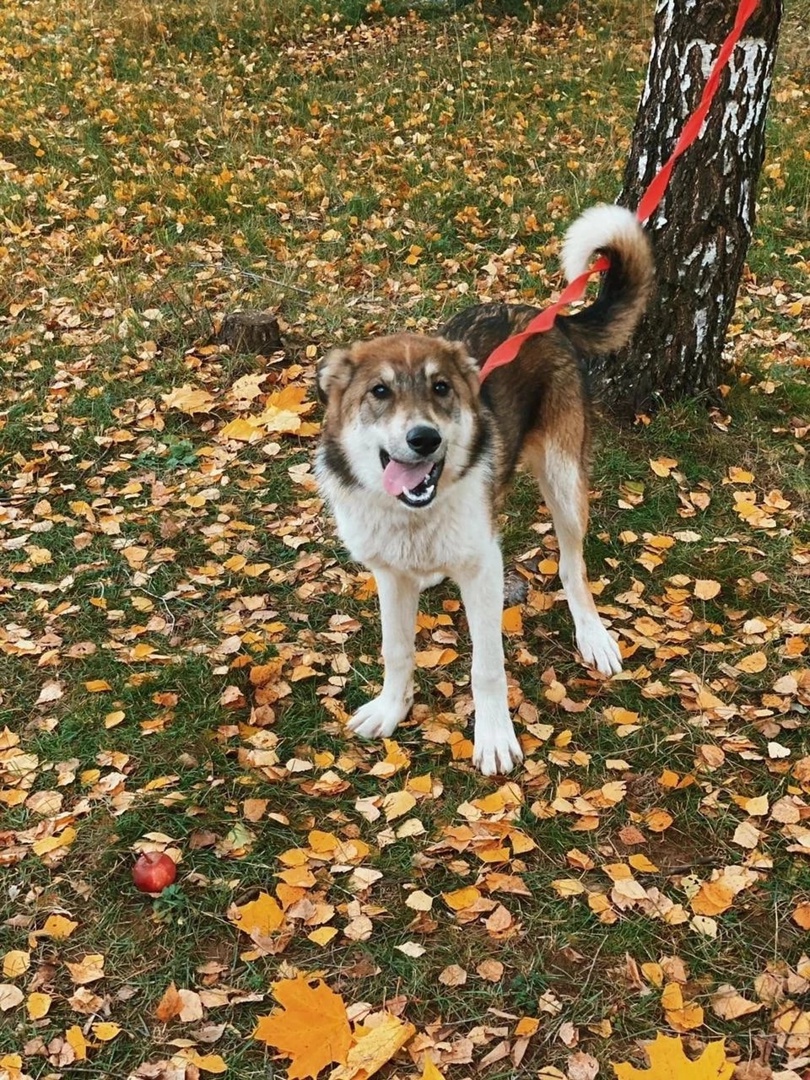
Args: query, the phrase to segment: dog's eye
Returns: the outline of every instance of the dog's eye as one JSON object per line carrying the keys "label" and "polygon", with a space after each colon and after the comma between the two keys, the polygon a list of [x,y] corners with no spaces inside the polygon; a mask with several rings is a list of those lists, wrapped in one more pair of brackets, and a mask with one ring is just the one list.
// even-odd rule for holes
{"label": "dog's eye", "polygon": [[449,395],[451,391],[451,386],[446,380],[438,379],[433,384],[433,392],[440,397],[445,397]]}
{"label": "dog's eye", "polygon": [[391,396],[392,392],[387,385],[380,383],[373,386],[370,391],[371,395],[379,400],[383,400]]}

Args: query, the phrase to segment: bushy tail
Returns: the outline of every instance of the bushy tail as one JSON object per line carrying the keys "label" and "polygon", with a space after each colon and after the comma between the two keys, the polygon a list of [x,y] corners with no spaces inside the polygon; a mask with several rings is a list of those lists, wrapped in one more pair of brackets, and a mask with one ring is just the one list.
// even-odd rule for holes
{"label": "bushy tail", "polygon": [[557,324],[585,356],[606,355],[617,351],[629,341],[645,310],[653,288],[654,266],[649,240],[634,214],[621,206],[601,204],[589,208],[570,226],[564,241],[561,258],[564,272],[569,281],[583,273],[598,252],[610,258],[610,267],[603,276],[600,292],[594,303],[572,315],[557,318]]}

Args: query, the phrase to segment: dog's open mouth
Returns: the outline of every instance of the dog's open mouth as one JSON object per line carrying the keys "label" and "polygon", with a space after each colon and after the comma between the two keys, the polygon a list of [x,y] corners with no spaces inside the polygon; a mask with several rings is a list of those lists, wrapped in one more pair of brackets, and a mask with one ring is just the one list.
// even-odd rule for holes
{"label": "dog's open mouth", "polygon": [[380,450],[380,459],[383,466],[383,487],[388,494],[395,496],[406,505],[413,508],[420,508],[429,505],[435,497],[439,479],[443,469],[444,461],[432,462],[427,460],[414,463],[405,463],[394,460],[386,451]]}

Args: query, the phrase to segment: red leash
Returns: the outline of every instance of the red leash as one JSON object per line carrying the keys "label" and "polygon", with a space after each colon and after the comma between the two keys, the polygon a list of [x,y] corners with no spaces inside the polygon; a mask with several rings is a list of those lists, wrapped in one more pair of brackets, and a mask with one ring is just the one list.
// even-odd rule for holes
{"label": "red leash", "polygon": [[[671,156],[654,177],[641,199],[636,215],[641,223],[645,224],[663,199],[676,161],[698,138],[718,88],[723,70],[726,66],[747,22],[758,5],[759,0],[741,0],[733,28],[720,49],[704,88],[698,107],[686,122]],[[607,256],[601,256],[590,269],[569,283],[557,301],[543,310],[529,323],[524,331],[507,339],[490,354],[480,372],[481,383],[495,369],[512,361],[529,338],[551,329],[560,310],[571,302],[581,299],[585,292],[588,280],[593,276],[606,270],[610,264]]]}

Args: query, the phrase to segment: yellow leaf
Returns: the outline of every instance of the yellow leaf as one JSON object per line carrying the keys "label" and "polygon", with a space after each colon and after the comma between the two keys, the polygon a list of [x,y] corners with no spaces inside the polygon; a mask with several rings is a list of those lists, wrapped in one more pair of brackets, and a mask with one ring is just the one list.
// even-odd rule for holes
{"label": "yellow leaf", "polygon": [[32,850],[36,855],[41,856],[62,847],[69,847],[74,841],[76,837],[76,830],[71,827],[67,827],[57,836],[45,837],[35,842],[32,846]]}
{"label": "yellow leaf", "polygon": [[657,459],[649,459],[650,466],[653,472],[660,477],[668,477],[672,469],[678,466],[678,460],[668,457],[664,457]]}
{"label": "yellow leaf", "polygon": [[686,1002],[683,1008],[668,1010],[665,1015],[668,1023],[675,1030],[681,1032],[687,1032],[702,1026],[704,1019],[704,1012],[702,1007],[693,1002]]}
{"label": "yellow leaf", "polygon": [[220,438],[245,442],[260,441],[263,437],[263,432],[254,424],[243,418],[237,418],[232,421],[223,427],[219,433]]}
{"label": "yellow leaf", "polygon": [[387,821],[392,821],[410,811],[416,804],[415,797],[405,790],[393,792],[384,797],[382,805],[385,815]]}
{"label": "yellow leaf", "polygon": [[540,1024],[539,1018],[526,1016],[521,1018],[515,1028],[514,1034],[519,1037],[532,1037],[537,1031]]}
{"label": "yellow leaf", "polygon": [[213,396],[205,390],[197,389],[188,384],[186,384],[166,394],[161,395],[167,409],[175,409],[189,415],[199,412],[205,413],[210,412],[214,402]]}
{"label": "yellow leaf", "polygon": [[482,897],[480,892],[475,886],[470,886],[448,893],[443,893],[442,896],[448,907],[455,911],[459,911],[467,909],[477,902]]}
{"label": "yellow leaf", "polygon": [[30,994],[26,1002],[26,1008],[30,1019],[35,1020],[41,1019],[47,1015],[51,1005],[52,999],[50,995],[45,993],[35,992]]}
{"label": "yellow leaf", "polygon": [[20,950],[11,950],[3,958],[2,972],[5,977],[11,979],[17,978],[25,973],[28,969],[30,965],[30,953]]}
{"label": "yellow leaf", "polygon": [[628,858],[629,864],[636,870],[643,873],[655,873],[659,871],[659,867],[650,860],[644,854],[631,854]]}
{"label": "yellow leaf", "polygon": [[301,428],[302,424],[300,416],[292,410],[269,405],[257,419],[267,433],[295,433]]}
{"label": "yellow leaf", "polygon": [[388,1013],[380,1024],[372,1028],[356,1028],[354,1035],[354,1041],[348,1052],[348,1056],[344,1066],[336,1069],[330,1074],[329,1080],[367,1080],[395,1055],[415,1033],[415,1027]]}
{"label": "yellow leaf", "polygon": [[551,882],[552,887],[560,898],[567,898],[582,894],[586,891],[584,885],[580,882],[574,879],[558,879]]}
{"label": "yellow leaf", "polygon": [[504,608],[502,614],[502,629],[504,633],[511,634],[522,634],[523,628],[520,605]]}
{"label": "yellow leaf", "polygon": [[425,1055],[423,1070],[421,1076],[421,1080],[444,1080],[444,1076],[438,1069],[429,1055]]}
{"label": "yellow leaf", "polygon": [[53,914],[48,916],[42,928],[38,934],[56,939],[63,939],[69,937],[79,924],[64,916],[57,914]]}
{"label": "yellow leaf", "polygon": [[91,1029],[95,1038],[102,1042],[106,1042],[111,1041],[120,1033],[121,1029],[117,1023],[111,1022],[100,1022],[92,1024]]}
{"label": "yellow leaf", "polygon": [[112,689],[111,685],[106,680],[100,679],[86,681],[84,684],[87,691],[91,693],[97,693],[111,691]]}
{"label": "yellow leaf", "polygon": [[704,882],[698,891],[691,899],[690,905],[694,913],[700,915],[713,916],[723,913],[733,905],[734,895],[730,888],[720,881]]}
{"label": "yellow leaf", "polygon": [[485,814],[493,814],[501,811],[506,807],[506,802],[503,794],[499,791],[496,791],[473,801],[472,805]]}
{"label": "yellow leaf", "polygon": [[338,931],[335,927],[322,926],[308,934],[308,939],[319,946],[324,947],[337,935]]}
{"label": "yellow leaf", "polygon": [[432,649],[420,650],[415,655],[415,663],[417,667],[428,669],[446,665],[452,663],[459,655],[456,650],[449,648],[430,648]]}
{"label": "yellow leaf", "polygon": [[734,665],[737,670],[746,673],[758,673],[764,670],[767,665],[767,657],[765,653],[761,651],[756,651],[744,657]]}
{"label": "yellow leaf", "polygon": [[77,1061],[85,1060],[87,1055],[87,1044],[80,1027],[78,1025],[74,1025],[65,1032],[65,1039],[72,1048]]}
{"label": "yellow leaf", "polygon": [[624,725],[635,724],[639,718],[639,713],[631,711],[619,706],[610,706],[603,709],[603,715],[608,722],[619,725]]}
{"label": "yellow leaf", "polygon": [[810,930],[810,901],[803,901],[798,904],[791,917],[796,924],[804,930]]}
{"label": "yellow leaf", "polygon": [[644,976],[650,984],[656,987],[662,987],[664,975],[661,965],[655,962],[648,962],[641,965],[641,970]]}
{"label": "yellow leaf", "polygon": [[617,1080],[730,1080],[735,1066],[726,1060],[724,1040],[709,1043],[696,1061],[686,1058],[680,1038],[670,1038],[659,1033],[654,1042],[647,1045],[646,1050],[650,1063],[650,1069],[638,1069],[628,1063],[612,1063]]}
{"label": "yellow leaf", "polygon": [[257,935],[266,936],[271,934],[281,926],[284,921],[284,914],[278,903],[267,892],[261,892],[257,898],[241,906],[234,906],[229,912],[229,916],[239,929],[249,935]]}
{"label": "yellow leaf", "polygon": [[333,1062],[344,1065],[353,1039],[343,999],[320,980],[311,980],[300,974],[294,979],[275,982],[272,988],[273,996],[283,1009],[259,1018],[252,1036],[277,1049],[292,1059],[288,1074],[289,1080],[301,1080],[306,1077],[315,1078],[324,1067]]}
{"label": "yellow leaf", "polygon": [[749,798],[743,801],[743,808],[748,815],[756,817],[767,815],[769,808],[769,801],[766,795]]}
{"label": "yellow leaf", "polygon": [[648,813],[645,820],[647,827],[653,832],[663,832],[672,825],[673,818],[666,810],[657,809]]}
{"label": "yellow leaf", "polygon": [[187,1048],[180,1051],[180,1056],[194,1065],[201,1071],[216,1074],[220,1074],[227,1071],[227,1066],[224,1060],[220,1055],[214,1054],[200,1055],[197,1051],[192,1048]]}
{"label": "yellow leaf", "polygon": [[731,465],[728,469],[728,480],[732,483],[749,484],[754,481],[754,474],[747,470]]}

